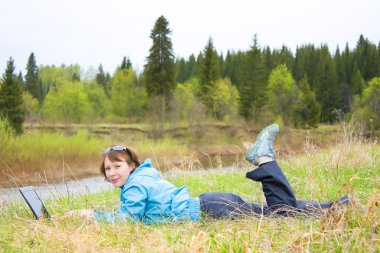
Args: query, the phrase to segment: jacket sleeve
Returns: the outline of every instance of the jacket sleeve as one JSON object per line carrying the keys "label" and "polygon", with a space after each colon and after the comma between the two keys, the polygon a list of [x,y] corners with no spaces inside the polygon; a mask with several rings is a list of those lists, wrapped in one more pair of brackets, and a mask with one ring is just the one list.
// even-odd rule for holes
{"label": "jacket sleeve", "polygon": [[144,217],[146,204],[147,200],[147,195],[146,191],[143,187],[134,185],[123,191],[123,201],[121,205],[117,211],[113,212],[94,210],[94,217],[96,220],[110,223],[115,222],[135,222],[142,221]]}

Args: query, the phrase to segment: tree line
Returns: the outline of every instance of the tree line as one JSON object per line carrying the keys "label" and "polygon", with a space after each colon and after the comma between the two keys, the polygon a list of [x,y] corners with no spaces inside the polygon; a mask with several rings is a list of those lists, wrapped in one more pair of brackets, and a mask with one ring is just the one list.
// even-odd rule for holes
{"label": "tree line", "polygon": [[302,128],[317,127],[319,123],[333,123],[336,119],[336,111],[348,114],[357,113],[369,128],[380,128],[380,42],[377,46],[361,35],[355,47],[351,50],[347,45],[342,51],[338,46],[333,54],[325,43],[319,46],[308,44],[297,47],[295,53],[285,46],[280,49],[259,46],[256,34],[248,51],[227,51],[226,55],[217,52],[210,37],[202,51],[185,59],[181,57],[175,59],[168,20],[162,15],[156,20],[150,35],[152,44],[142,73],[137,73],[128,57],[124,57],[113,74],[105,73],[101,64],[95,77],[91,80],[81,80],[81,69],[79,65],[43,66],[38,67],[34,53],[29,56],[25,76],[21,72],[17,75],[12,57],[7,63],[7,67],[0,84],[0,115],[16,133],[23,133],[22,125],[25,119],[29,121],[38,120],[69,123],[142,121],[161,122],[169,121],[193,123],[210,119],[228,121],[242,118],[249,121],[260,122],[280,121],[284,124]]}

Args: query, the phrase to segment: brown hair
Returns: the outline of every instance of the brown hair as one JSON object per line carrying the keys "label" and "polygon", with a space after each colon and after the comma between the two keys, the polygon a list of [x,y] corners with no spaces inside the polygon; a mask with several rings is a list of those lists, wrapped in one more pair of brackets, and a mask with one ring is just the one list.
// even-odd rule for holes
{"label": "brown hair", "polygon": [[129,165],[132,164],[134,165],[134,169],[130,172],[133,173],[135,169],[141,165],[138,152],[133,148],[125,146],[125,150],[112,150],[112,147],[106,154],[105,152],[102,156],[102,161],[100,165],[100,171],[103,176],[107,180],[106,174],[105,171],[105,165],[104,161],[107,156],[109,160],[113,162],[118,161],[123,161],[125,160]]}

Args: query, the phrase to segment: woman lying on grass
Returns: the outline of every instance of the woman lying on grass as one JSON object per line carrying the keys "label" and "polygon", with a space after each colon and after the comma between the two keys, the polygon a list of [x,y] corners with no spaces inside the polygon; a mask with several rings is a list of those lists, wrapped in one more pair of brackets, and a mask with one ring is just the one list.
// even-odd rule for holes
{"label": "woman lying on grass", "polygon": [[[274,159],[275,155],[273,148],[273,142],[279,130],[277,123],[264,128],[257,138],[256,143],[247,151],[246,160],[259,167],[247,173],[245,177],[262,183],[267,205],[265,206],[245,202],[242,198],[234,194],[211,192],[202,194],[198,197],[191,197],[186,186],[178,188],[169,182],[161,178],[159,172],[152,167],[150,159],[146,159],[141,165],[137,152],[132,148],[121,146],[113,146],[105,150],[100,170],[104,177],[116,187],[121,188],[121,206],[116,212],[110,212],[94,210],[79,210],[66,213],[66,217],[78,215],[85,218],[108,222],[141,221],[147,224],[166,223],[177,221],[199,221],[202,214],[218,219],[223,218],[234,219],[247,215],[282,215],[287,216],[299,213],[313,213],[333,206],[334,202],[321,203],[302,201],[297,200],[290,185],[278,164]],[[341,204],[348,202],[348,197],[344,196],[335,203]]]}

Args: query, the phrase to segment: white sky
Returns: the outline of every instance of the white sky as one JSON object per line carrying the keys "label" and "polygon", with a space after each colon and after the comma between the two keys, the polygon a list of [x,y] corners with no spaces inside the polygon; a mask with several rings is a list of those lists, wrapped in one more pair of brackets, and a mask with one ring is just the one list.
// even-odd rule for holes
{"label": "white sky", "polygon": [[252,42],[253,35],[257,33],[260,45],[278,49],[283,45],[290,47],[294,53],[297,45],[312,43],[318,46],[322,43],[327,43],[332,51],[338,46],[343,49],[347,41],[352,49],[361,34],[377,45],[380,40],[380,0],[232,0],[192,0],[188,1],[174,0],[109,0],[105,1],[95,0],[0,0],[0,75],[4,73],[6,63],[10,56],[15,60],[16,71],[26,73],[25,67],[30,53],[34,51],[38,65],[79,64],[84,70],[92,66],[97,69],[100,63],[112,74],[117,66],[121,63],[123,56],[129,56],[135,69],[142,70],[151,44],[150,33],[156,20],[162,14],[169,20],[169,28],[173,31],[171,37],[175,55],[187,58],[192,52],[196,55],[204,48],[209,37],[213,37],[215,49],[225,54],[229,50],[248,50]]}

